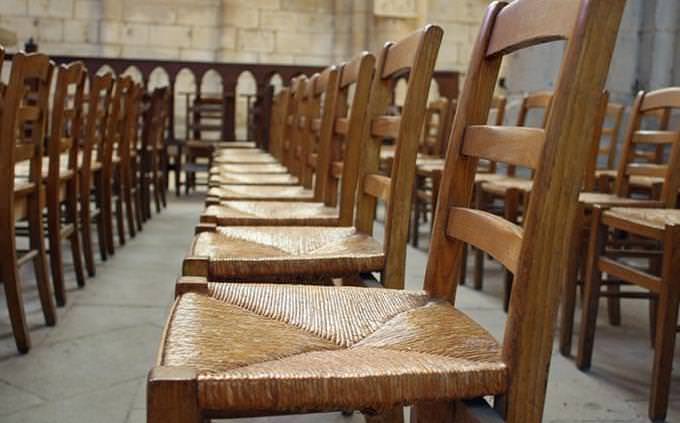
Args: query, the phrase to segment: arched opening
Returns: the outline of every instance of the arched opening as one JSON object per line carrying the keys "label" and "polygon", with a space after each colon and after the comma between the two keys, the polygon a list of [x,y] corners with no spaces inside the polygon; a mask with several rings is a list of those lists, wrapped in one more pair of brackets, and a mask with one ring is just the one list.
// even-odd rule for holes
{"label": "arched opening", "polygon": [[189,115],[189,110],[192,100],[195,96],[197,91],[197,86],[196,77],[190,69],[184,68],[176,75],[174,89],[174,113],[175,117],[174,124],[175,133],[179,137],[187,139],[191,138],[187,131],[187,118]]}
{"label": "arched opening", "polygon": [[132,65],[133,66],[130,66],[124,71],[122,75],[126,76],[130,76],[135,83],[143,83],[143,77],[141,72],[136,66]]}
{"label": "arched opening", "polygon": [[244,71],[238,77],[235,94],[236,96],[236,138],[239,140],[251,140],[254,136],[252,121],[253,117],[252,109],[256,100],[256,81],[252,74],[248,71]]}
{"label": "arched opening", "polygon": [[273,86],[274,88],[274,94],[276,94],[281,90],[284,85],[283,81],[280,75],[281,74],[275,73],[270,77],[269,81],[269,85]]}
{"label": "arched opening", "polygon": [[160,67],[158,67],[153,70],[149,76],[148,85],[146,88],[150,91],[156,88],[164,87],[169,85],[169,77],[165,69]]}
{"label": "arched opening", "polygon": [[224,116],[223,82],[221,75],[211,68],[202,76],[200,87],[200,97],[201,101],[198,104],[195,97],[189,100],[193,111],[192,117],[194,122],[194,127],[200,126],[200,138],[208,140],[217,140],[221,139]]}

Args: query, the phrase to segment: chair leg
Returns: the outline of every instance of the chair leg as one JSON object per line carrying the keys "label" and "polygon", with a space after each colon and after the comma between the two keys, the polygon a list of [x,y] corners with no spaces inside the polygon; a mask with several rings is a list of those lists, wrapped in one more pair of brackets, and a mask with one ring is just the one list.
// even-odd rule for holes
{"label": "chair leg", "polygon": [[654,421],[665,421],[669,398],[678,316],[678,309],[680,302],[680,280],[677,276],[680,271],[680,225],[667,229],[664,244],[664,259],[661,289],[658,299],[658,314],[653,369],[652,373],[651,394],[649,406],[649,417]]}
{"label": "chair leg", "polygon": [[121,179],[123,184],[121,184],[123,199],[127,220],[128,231],[131,238],[134,238],[136,235],[136,224],[135,219],[133,199],[132,192],[132,180],[129,169],[122,169],[121,172],[123,172]]}
{"label": "chair leg", "polygon": [[114,219],[113,212],[113,203],[114,199],[113,194],[113,186],[115,182],[111,180],[112,176],[108,178],[102,178],[102,192],[103,194],[101,212],[105,227],[106,243],[108,255],[114,255],[115,253],[114,239],[113,220]]}
{"label": "chair leg", "polygon": [[466,244],[463,247],[461,262],[459,278],[459,283],[460,285],[464,285],[466,281],[467,271],[468,252],[471,247]]}
{"label": "chair leg", "polygon": [[412,209],[411,230],[411,244],[414,248],[418,248],[419,234],[420,207],[421,203],[417,195],[418,189],[418,181],[416,181],[413,197]]}
{"label": "chair leg", "polygon": [[198,392],[197,373],[194,369],[178,367],[156,367],[150,371],[147,383],[147,423],[204,423],[205,421],[202,417],[198,405]]}
{"label": "chair leg", "polygon": [[606,290],[608,294],[607,299],[607,307],[609,323],[613,326],[621,326],[621,313],[620,298],[617,296],[620,292],[620,285],[617,283],[610,283],[606,285]]}
{"label": "chair leg", "polygon": [[58,306],[64,306],[66,302],[66,298],[64,282],[63,256],[61,242],[61,217],[59,199],[56,197],[50,199],[48,195],[48,231],[50,264],[55,298]]}
{"label": "chair leg", "polygon": [[[475,256],[474,265],[473,286],[475,290],[481,290],[483,287],[484,265],[484,252],[478,248],[473,248]],[[485,202],[485,196],[480,184],[476,184],[474,195],[476,208],[479,210],[484,210],[486,205]]]}
{"label": "chair leg", "polygon": [[566,357],[571,355],[574,319],[578,282],[578,277],[580,265],[582,258],[580,253],[582,250],[583,244],[584,208],[579,206],[574,224],[574,232],[570,244],[568,266],[565,277],[563,291],[560,318],[560,332],[559,345],[561,354]]}
{"label": "chair leg", "polygon": [[591,364],[597,317],[599,306],[600,292],[602,280],[602,275],[598,265],[599,259],[605,251],[607,232],[607,228],[600,223],[602,210],[596,207],[593,211],[588,250],[584,286],[584,299],[582,307],[581,329],[579,338],[576,362],[577,367],[582,370],[589,369]]}
{"label": "chair leg", "polygon": [[[0,276],[3,283],[10,320],[17,348],[20,353],[24,353],[28,352],[31,346],[30,336],[25,316],[23,301],[21,293],[21,283],[19,270],[17,266],[16,242],[14,236],[6,236],[0,237],[0,243],[1,249],[4,253],[0,265]],[[13,221],[10,225],[4,225],[3,234],[13,234],[14,230]],[[52,310],[52,319],[54,319],[54,311]],[[45,307],[42,312],[46,312]]]}
{"label": "chair leg", "polygon": [[93,277],[96,273],[94,259],[94,253],[93,249],[91,227],[92,223],[89,194],[81,192],[79,200],[80,200],[80,208],[79,212],[80,226],[80,233],[86,270],[89,277]]}
{"label": "chair leg", "polygon": [[71,251],[77,283],[79,287],[83,287],[85,284],[85,279],[82,261],[82,256],[79,233],[79,226],[77,214],[78,208],[77,186],[72,183],[67,192],[67,199],[66,210],[68,214],[67,219],[73,226],[73,231],[70,237]]}
{"label": "chair leg", "polygon": [[[36,256],[33,259],[34,271],[42,309],[45,321],[48,326],[53,326],[56,322],[56,311],[50,285],[46,251],[45,247],[44,232],[42,217],[43,204],[41,199],[34,197],[40,197],[36,192],[29,201],[28,206],[29,242],[30,249],[36,252]],[[14,250],[14,257],[16,257],[16,250]]]}
{"label": "chair leg", "polygon": [[122,173],[118,171],[114,179],[114,188],[116,208],[115,214],[116,219],[117,229],[119,240],[120,246],[125,245],[126,239],[124,224],[124,219],[123,192],[124,190],[122,178]]}

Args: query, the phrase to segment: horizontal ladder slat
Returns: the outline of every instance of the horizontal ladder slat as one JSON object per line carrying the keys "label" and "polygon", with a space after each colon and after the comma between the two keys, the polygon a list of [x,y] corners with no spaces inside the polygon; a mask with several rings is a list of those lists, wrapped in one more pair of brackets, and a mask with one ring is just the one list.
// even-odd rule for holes
{"label": "horizontal ladder slat", "polygon": [[680,132],[673,131],[651,130],[643,130],[639,131],[636,131],[633,137],[633,141],[636,143],[647,144],[671,144],[675,142],[680,137]]}
{"label": "horizontal ladder slat", "polygon": [[545,133],[543,129],[537,128],[511,127],[504,127],[485,125],[477,125],[466,128],[464,136],[462,151],[465,155],[527,167],[533,169],[537,168],[541,155],[545,138]]}
{"label": "horizontal ladder slat", "polygon": [[630,175],[644,176],[659,177],[665,177],[667,170],[667,165],[650,164],[636,163],[631,163],[626,166],[626,173]]}
{"label": "horizontal ladder slat", "polygon": [[15,150],[15,163],[31,159],[35,156],[36,150],[35,146],[32,144],[17,144]]}
{"label": "horizontal ladder slat", "polygon": [[391,138],[396,139],[399,131],[401,120],[401,116],[379,116],[374,119],[371,123],[371,135],[384,138]]}
{"label": "horizontal ladder slat", "polygon": [[661,282],[661,278],[648,274],[639,270],[606,257],[600,257],[598,261],[598,268],[601,272],[605,272],[609,275],[641,286],[653,292],[658,293]]}
{"label": "horizontal ladder slat", "polygon": [[349,120],[346,118],[337,118],[335,122],[335,127],[334,131],[338,134],[345,135],[348,133],[349,127]]}
{"label": "horizontal ladder slat", "polygon": [[454,207],[449,209],[446,234],[451,237],[458,239],[479,249],[491,255],[514,274],[517,270],[523,234],[523,230],[517,225],[491,213],[482,210]]}
{"label": "horizontal ladder slat", "polygon": [[378,174],[371,174],[366,177],[364,184],[364,192],[372,196],[380,199],[387,203],[389,202],[391,183],[390,178],[386,176]]}

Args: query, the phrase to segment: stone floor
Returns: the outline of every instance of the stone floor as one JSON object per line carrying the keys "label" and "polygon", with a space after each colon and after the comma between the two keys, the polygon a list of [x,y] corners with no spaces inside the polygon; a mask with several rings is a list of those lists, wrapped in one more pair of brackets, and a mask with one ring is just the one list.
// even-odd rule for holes
{"label": "stone floor", "polygon": [[[145,414],[145,375],[153,361],[167,308],[172,299],[173,285],[200,211],[201,199],[196,197],[171,199],[168,209],[148,223],[141,234],[116,251],[116,256],[104,263],[98,263],[96,277],[88,280],[85,289],[76,289],[71,266],[67,263],[69,292],[67,306],[59,311],[57,327],[44,327],[30,267],[25,270],[25,298],[34,346],[29,355],[17,356],[8,320],[4,293],[0,294],[0,423],[143,422]],[[611,328],[603,319],[599,323],[592,372],[579,373],[572,361],[554,353],[545,416],[545,422],[645,422],[652,352],[649,346],[646,303],[626,301],[623,306],[623,325]],[[461,287],[458,297],[458,306],[479,321],[497,337],[502,337],[505,315],[501,309],[501,273],[496,263],[487,263],[487,279],[483,292]],[[410,248],[408,260],[408,288],[420,289],[427,253]],[[337,414],[242,420],[275,422],[360,421],[359,415],[347,419]],[[680,422],[680,367],[674,371],[669,422]],[[676,348],[676,363],[680,362],[680,348]]]}

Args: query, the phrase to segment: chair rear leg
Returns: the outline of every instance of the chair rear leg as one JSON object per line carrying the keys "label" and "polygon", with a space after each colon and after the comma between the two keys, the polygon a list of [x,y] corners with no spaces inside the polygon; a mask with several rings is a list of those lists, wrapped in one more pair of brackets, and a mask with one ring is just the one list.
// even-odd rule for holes
{"label": "chair rear leg", "polygon": [[77,283],[79,287],[83,287],[85,284],[85,279],[82,260],[82,254],[79,233],[79,224],[77,216],[78,203],[77,188],[73,183],[67,193],[67,199],[66,210],[68,214],[67,219],[73,226],[73,231],[70,236],[71,251]]}
{"label": "chair rear leg", "polygon": [[123,174],[121,179],[123,180],[121,185],[123,198],[127,220],[128,231],[131,238],[134,238],[136,235],[136,226],[132,190],[132,180],[129,170],[122,170]]}
{"label": "chair rear leg", "polygon": [[[52,327],[56,322],[56,311],[50,285],[47,260],[47,255],[44,240],[44,232],[42,218],[42,211],[43,207],[41,199],[34,198],[38,196],[36,193],[29,201],[28,209],[29,239],[30,249],[37,253],[33,260],[35,277],[42,309],[46,324]],[[13,254],[16,258],[16,249]]]}
{"label": "chair rear leg", "polygon": [[[63,256],[61,242],[61,219],[60,206],[58,198],[48,199],[50,203],[48,206],[48,229],[50,265],[55,298],[58,306],[64,306],[66,302],[66,298],[64,282]],[[36,249],[33,245],[31,249]]]}
{"label": "chair rear leg", "polygon": [[81,196],[80,209],[80,232],[86,271],[89,277],[94,277],[96,273],[92,240],[91,225],[92,225],[90,209],[89,198],[82,199],[88,196]]}
{"label": "chair rear leg", "polygon": [[[11,324],[17,348],[20,353],[24,353],[28,352],[31,346],[30,336],[25,316],[23,301],[21,293],[21,283],[19,270],[17,266],[17,258],[15,240],[14,236],[6,236],[0,237],[0,244],[1,248],[4,253],[0,265],[0,274],[4,287],[8,310]],[[4,234],[13,234],[14,230],[13,225],[4,225]],[[52,319],[54,319],[54,310],[52,310]],[[42,312],[46,313],[45,307]],[[49,315],[45,314],[46,320]]]}

